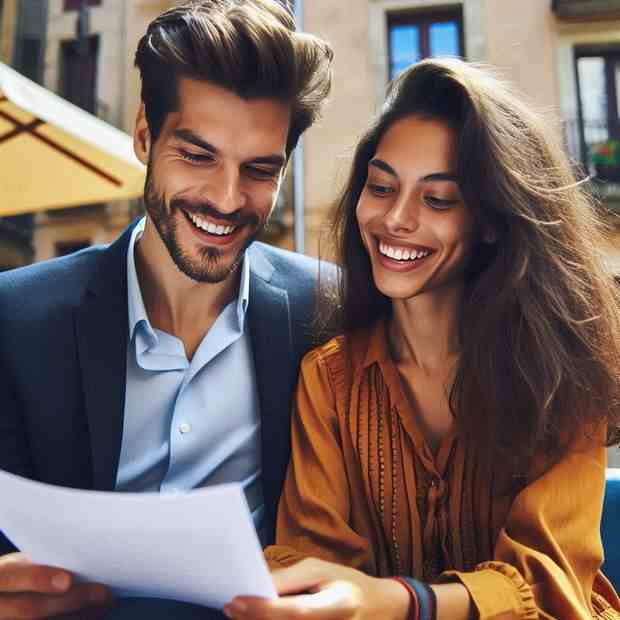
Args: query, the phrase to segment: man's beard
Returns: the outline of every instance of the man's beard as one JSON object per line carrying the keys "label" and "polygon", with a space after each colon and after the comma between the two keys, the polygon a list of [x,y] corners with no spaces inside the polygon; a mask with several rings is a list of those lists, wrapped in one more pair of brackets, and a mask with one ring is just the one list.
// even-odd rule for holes
{"label": "man's beard", "polygon": [[[208,204],[193,203],[182,199],[173,199],[167,207],[163,196],[159,195],[155,189],[149,165],[145,186],[144,199],[146,211],[154,224],[172,259],[179,270],[194,281],[213,284],[223,282],[237,269],[242,261],[246,249],[258,236],[266,225],[266,221],[262,222],[256,214],[239,211],[232,214],[222,214]],[[253,232],[247,239],[237,255],[229,265],[221,264],[223,254],[217,247],[206,247],[201,251],[198,259],[194,259],[184,251],[178,240],[177,231],[178,222],[174,214],[178,212],[182,218],[187,216],[182,211],[204,216],[211,216],[230,225],[246,227]]]}

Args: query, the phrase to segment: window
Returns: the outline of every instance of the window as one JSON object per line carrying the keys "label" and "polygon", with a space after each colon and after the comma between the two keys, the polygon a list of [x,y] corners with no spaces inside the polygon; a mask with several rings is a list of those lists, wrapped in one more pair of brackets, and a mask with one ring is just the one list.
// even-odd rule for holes
{"label": "window", "polygon": [[68,255],[85,248],[89,247],[91,244],[90,240],[78,240],[74,241],[64,241],[55,243],[55,255],[59,257]]}
{"label": "window", "polygon": [[[64,11],[78,10],[81,4],[81,0],[64,0]],[[97,6],[101,5],[101,0],[88,0],[88,6]]]}
{"label": "window", "polygon": [[17,4],[17,12],[16,27],[12,63],[15,69],[35,82],[42,83],[43,76],[44,58],[48,16],[48,2],[22,2]]}
{"label": "window", "polygon": [[463,38],[462,13],[460,9],[455,10],[451,9],[445,11],[396,13],[389,16],[388,21],[389,56],[389,76],[391,80],[409,66],[427,57],[436,56],[463,56]]}
{"label": "window", "polygon": [[82,42],[74,40],[63,41],[61,45],[60,72],[60,93],[64,98],[85,110],[94,114],[97,110],[96,87],[99,40],[98,35],[92,35]]}
{"label": "window", "polygon": [[597,48],[575,48],[575,65],[578,93],[578,106],[577,135],[580,157],[588,173],[602,181],[620,182],[620,46]]}

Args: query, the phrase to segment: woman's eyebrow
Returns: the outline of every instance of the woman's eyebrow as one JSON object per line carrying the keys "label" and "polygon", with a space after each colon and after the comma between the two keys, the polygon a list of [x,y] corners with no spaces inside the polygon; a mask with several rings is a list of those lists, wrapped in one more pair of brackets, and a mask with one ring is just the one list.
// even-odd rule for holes
{"label": "woman's eyebrow", "polygon": [[[452,172],[438,172],[434,173],[430,173],[419,180],[425,182],[441,181],[458,183],[458,178],[456,174]],[[392,176],[396,177],[398,176],[395,170],[386,162],[378,158],[373,158],[368,165],[375,167]]]}
{"label": "woman's eyebrow", "polygon": [[389,164],[382,160],[378,158],[373,158],[368,165],[375,167],[393,176],[398,177],[395,171]]}
{"label": "woman's eyebrow", "polygon": [[451,172],[438,172],[436,173],[432,173],[424,176],[421,180],[424,181],[446,181],[451,182],[458,183],[458,179],[457,175]]}

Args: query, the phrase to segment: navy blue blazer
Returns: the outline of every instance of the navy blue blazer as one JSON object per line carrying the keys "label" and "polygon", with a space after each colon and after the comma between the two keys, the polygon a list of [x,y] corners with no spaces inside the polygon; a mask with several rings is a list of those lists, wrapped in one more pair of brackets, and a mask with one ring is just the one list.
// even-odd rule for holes
{"label": "navy blue blazer", "polygon": [[[132,226],[111,246],[87,248],[75,254],[0,274],[0,468],[47,483],[83,489],[113,490],[120,456],[124,409],[128,328],[126,257]],[[262,418],[263,485],[268,529],[273,540],[276,510],[289,457],[290,410],[301,357],[313,345],[310,327],[314,310],[318,263],[312,259],[255,242],[248,250],[251,262],[249,320]],[[6,541],[0,541],[0,554],[13,550]]]}

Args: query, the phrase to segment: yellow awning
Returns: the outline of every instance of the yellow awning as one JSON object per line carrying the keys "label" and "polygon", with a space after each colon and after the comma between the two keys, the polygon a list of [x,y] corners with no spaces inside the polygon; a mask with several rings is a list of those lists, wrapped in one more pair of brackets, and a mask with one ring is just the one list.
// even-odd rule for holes
{"label": "yellow awning", "polygon": [[145,170],[133,153],[131,137],[27,79],[0,62],[0,216],[5,216],[50,209],[84,205],[138,197],[143,193]]}

